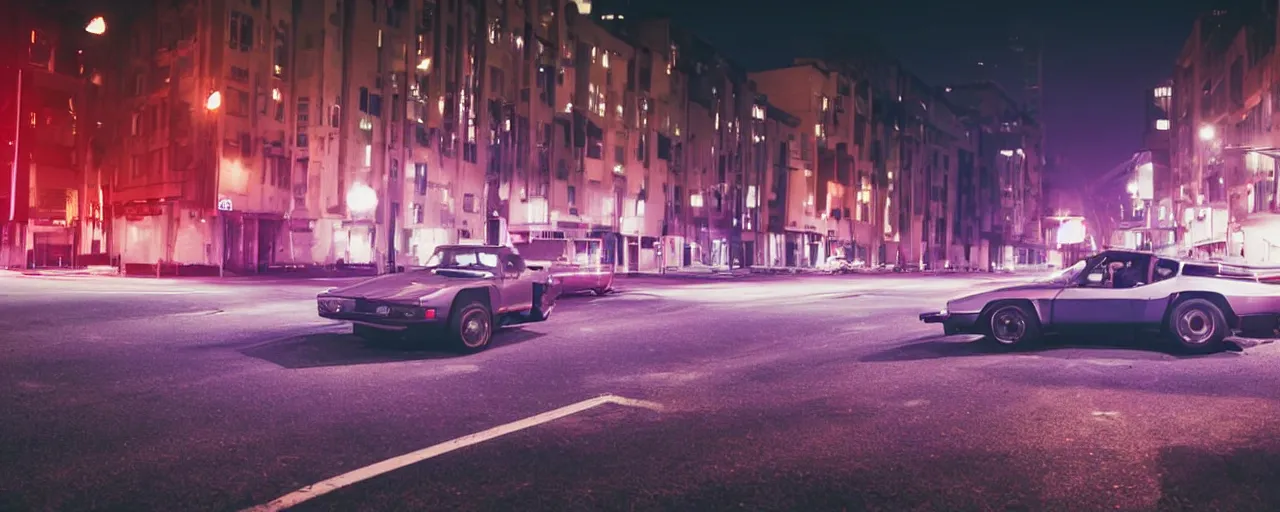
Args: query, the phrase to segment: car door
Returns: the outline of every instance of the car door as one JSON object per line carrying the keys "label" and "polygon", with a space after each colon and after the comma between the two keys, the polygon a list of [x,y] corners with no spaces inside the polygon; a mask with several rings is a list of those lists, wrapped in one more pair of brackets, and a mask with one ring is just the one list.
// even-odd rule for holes
{"label": "car door", "polygon": [[[1157,292],[1150,286],[1150,258],[1134,260],[1101,257],[1082,272],[1079,279],[1059,292],[1052,304],[1052,323],[1062,325],[1107,324],[1126,324],[1138,322],[1152,293]],[[1139,285],[1125,288],[1114,288],[1106,273],[1106,267],[1117,262],[1129,262],[1137,266],[1144,275]]]}
{"label": "car door", "polygon": [[503,257],[503,278],[501,288],[504,311],[524,311],[532,308],[533,290],[531,275],[534,273],[527,269],[523,257],[512,253],[506,253]]}

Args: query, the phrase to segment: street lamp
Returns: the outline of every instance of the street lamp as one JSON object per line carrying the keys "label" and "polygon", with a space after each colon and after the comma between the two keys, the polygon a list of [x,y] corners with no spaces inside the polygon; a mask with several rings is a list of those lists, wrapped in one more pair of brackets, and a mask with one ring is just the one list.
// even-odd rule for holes
{"label": "street lamp", "polygon": [[1202,141],[1208,142],[1214,140],[1216,137],[1216,128],[1212,125],[1203,125],[1199,130],[1199,136]]}
{"label": "street lamp", "polygon": [[357,183],[348,191],[347,198],[347,204],[349,209],[352,214],[361,215],[366,215],[374,211],[378,204],[378,198],[375,190],[367,185],[361,183]]}
{"label": "street lamp", "polygon": [[210,111],[215,111],[219,109],[222,103],[222,97],[220,91],[213,91],[208,97],[206,101],[205,108]]}
{"label": "street lamp", "polygon": [[85,32],[95,35],[103,35],[106,31],[107,25],[103,16],[98,16],[91,19],[85,27]]}

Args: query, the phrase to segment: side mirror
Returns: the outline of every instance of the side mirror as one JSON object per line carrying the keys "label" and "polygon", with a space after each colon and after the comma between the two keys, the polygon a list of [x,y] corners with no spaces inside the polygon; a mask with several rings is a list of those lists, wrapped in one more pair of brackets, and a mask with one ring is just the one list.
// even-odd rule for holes
{"label": "side mirror", "polygon": [[1103,275],[1100,273],[1092,273],[1086,276],[1087,282],[1093,284],[1098,284],[1103,282]]}

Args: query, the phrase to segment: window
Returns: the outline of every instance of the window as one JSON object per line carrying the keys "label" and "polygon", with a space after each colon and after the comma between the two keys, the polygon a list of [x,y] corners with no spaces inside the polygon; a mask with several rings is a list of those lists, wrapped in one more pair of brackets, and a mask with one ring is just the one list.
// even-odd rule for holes
{"label": "window", "polygon": [[391,159],[390,168],[389,174],[391,179],[399,179],[399,161],[395,158]]}
{"label": "window", "polygon": [[253,47],[254,41],[254,20],[250,15],[236,11],[231,11],[227,37],[229,49],[247,52]]}
{"label": "window", "polygon": [[308,147],[307,132],[309,125],[309,98],[305,97],[300,97],[297,101],[296,121],[297,137],[297,147]]}
{"label": "window", "polygon": [[428,187],[427,164],[423,163],[415,163],[414,174],[414,178],[415,192],[419,195],[426,195]]}
{"label": "window", "polygon": [[478,206],[475,195],[469,193],[464,195],[463,202],[463,211],[467,213],[478,213]]}
{"label": "window", "polygon": [[1152,256],[1141,254],[1115,253],[1106,253],[1103,257],[1099,258],[1086,275],[1084,286],[1094,288],[1112,288],[1121,289],[1138,287],[1147,284],[1148,278],[1148,270]]}
{"label": "window", "polygon": [[1170,121],[1167,119],[1159,119],[1155,121],[1155,129],[1159,131],[1166,131],[1170,129]]}
{"label": "window", "polygon": [[1180,264],[1176,261],[1167,259],[1159,259],[1156,264],[1152,282],[1159,282],[1176,276]]}
{"label": "window", "polygon": [[418,203],[414,203],[411,208],[412,215],[411,222],[417,224],[421,224],[425,223],[425,217],[424,208],[422,204]]}
{"label": "window", "polygon": [[273,51],[273,76],[281,79],[285,78],[285,73],[288,53],[287,42],[287,36],[285,31],[282,27],[275,30],[275,37]]}
{"label": "window", "polygon": [[573,186],[568,186],[566,196],[567,202],[570,207],[576,206],[576,188]]}
{"label": "window", "polygon": [[358,107],[361,112],[368,113],[370,108],[370,95],[368,87],[361,87],[359,91],[359,107]]}
{"label": "window", "polygon": [[227,111],[228,115],[240,117],[248,117],[251,111],[251,106],[250,97],[248,91],[240,90],[233,88],[228,88],[226,96],[227,104]]}

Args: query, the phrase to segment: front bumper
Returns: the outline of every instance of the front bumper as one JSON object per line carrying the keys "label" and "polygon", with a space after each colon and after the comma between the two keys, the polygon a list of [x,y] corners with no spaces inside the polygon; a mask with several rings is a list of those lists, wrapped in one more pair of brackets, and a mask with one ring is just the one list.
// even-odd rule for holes
{"label": "front bumper", "polygon": [[931,312],[921,313],[919,316],[920,320],[925,323],[945,323],[949,317],[949,313],[945,311],[939,312]]}
{"label": "front bumper", "polygon": [[445,312],[438,309],[411,305],[337,297],[318,297],[317,302],[317,311],[320,317],[329,319],[354,322],[390,330],[403,330],[411,327],[440,325],[446,317]]}
{"label": "front bumper", "polygon": [[979,313],[963,314],[952,313],[945,310],[936,312],[927,312],[919,314],[919,319],[925,323],[942,323],[946,332],[962,333],[971,331],[978,322]]}

